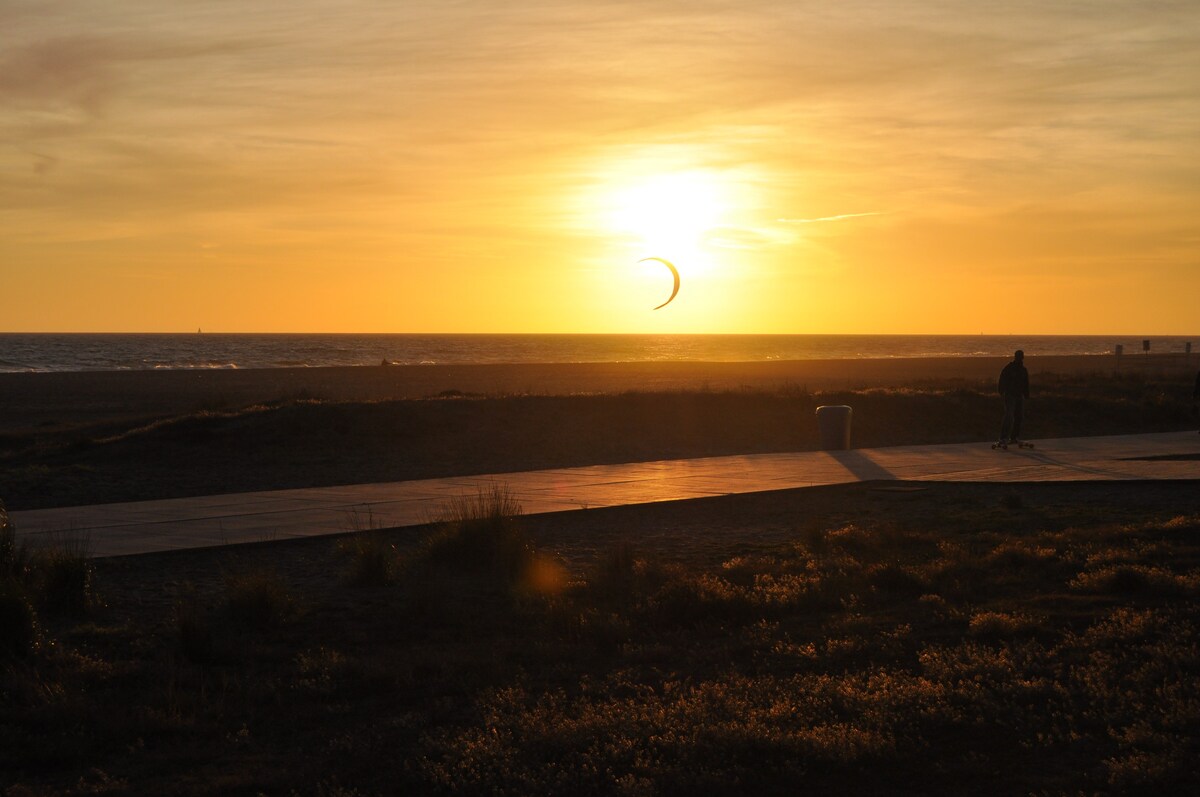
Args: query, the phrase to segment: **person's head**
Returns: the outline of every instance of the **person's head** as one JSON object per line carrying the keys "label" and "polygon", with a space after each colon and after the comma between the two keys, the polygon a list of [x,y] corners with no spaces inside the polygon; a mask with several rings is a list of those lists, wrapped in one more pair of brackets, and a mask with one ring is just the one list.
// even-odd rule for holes
{"label": "person's head", "polygon": [[1014,357],[1015,361],[1019,362],[1023,361],[1024,354],[1023,350],[1015,350]]}

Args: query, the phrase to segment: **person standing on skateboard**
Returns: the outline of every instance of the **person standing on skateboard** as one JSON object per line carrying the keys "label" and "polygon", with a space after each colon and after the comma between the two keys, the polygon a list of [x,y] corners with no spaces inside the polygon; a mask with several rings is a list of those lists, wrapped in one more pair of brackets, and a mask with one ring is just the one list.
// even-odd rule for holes
{"label": "person standing on skateboard", "polygon": [[1029,398],[1029,381],[1028,372],[1023,364],[1024,352],[1018,349],[1014,354],[1014,360],[1005,366],[1000,375],[998,383],[998,390],[1004,401],[1004,415],[1002,423],[999,442],[1001,446],[1018,443],[1023,416],[1023,401]]}

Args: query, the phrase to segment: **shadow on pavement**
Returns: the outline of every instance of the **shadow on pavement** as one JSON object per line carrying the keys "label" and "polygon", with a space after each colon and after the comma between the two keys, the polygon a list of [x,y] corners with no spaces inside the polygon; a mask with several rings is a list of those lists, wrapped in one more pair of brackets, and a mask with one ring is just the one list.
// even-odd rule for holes
{"label": "shadow on pavement", "polygon": [[826,452],[846,468],[849,472],[862,481],[889,480],[895,480],[897,476],[879,464],[867,454],[857,450],[849,450],[847,451],[832,451]]}

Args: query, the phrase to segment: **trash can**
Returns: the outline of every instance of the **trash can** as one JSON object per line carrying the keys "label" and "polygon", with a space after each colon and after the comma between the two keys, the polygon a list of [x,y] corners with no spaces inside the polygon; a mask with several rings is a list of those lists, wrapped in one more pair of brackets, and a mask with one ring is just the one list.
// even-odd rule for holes
{"label": "trash can", "polygon": [[816,407],[816,415],[822,450],[846,450],[850,448],[850,440],[852,408],[846,405],[829,405]]}

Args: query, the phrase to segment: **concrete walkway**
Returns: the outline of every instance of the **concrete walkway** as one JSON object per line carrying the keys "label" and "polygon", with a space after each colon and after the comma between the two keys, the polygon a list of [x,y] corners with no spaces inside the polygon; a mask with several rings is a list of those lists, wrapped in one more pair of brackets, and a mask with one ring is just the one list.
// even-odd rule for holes
{"label": "concrete walkway", "polygon": [[834,452],[801,452],[687,459],[410,481],[235,494],[14,512],[10,513],[20,538],[35,546],[70,537],[85,537],[94,556],[101,557],[330,534],[361,529],[417,525],[438,519],[448,503],[494,485],[505,485],[528,514],[685,499],[872,480],[1003,482],[1174,479],[1200,479],[1200,436],[1193,432],[1043,440],[1032,450],[993,451],[987,443],[895,447]]}

